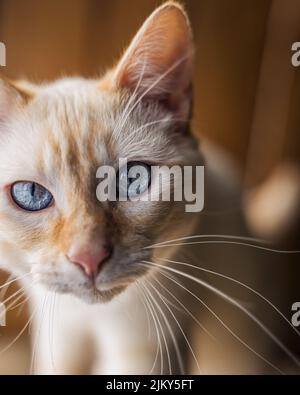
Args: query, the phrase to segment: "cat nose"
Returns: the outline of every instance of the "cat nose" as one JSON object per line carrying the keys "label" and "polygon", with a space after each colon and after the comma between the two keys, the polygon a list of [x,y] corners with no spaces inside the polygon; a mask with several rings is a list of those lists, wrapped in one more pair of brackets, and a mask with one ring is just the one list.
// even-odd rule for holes
{"label": "cat nose", "polygon": [[73,263],[81,268],[89,278],[94,279],[99,272],[104,262],[108,260],[112,253],[112,248],[107,246],[102,246],[97,249],[97,252],[91,253],[88,248],[79,249],[75,251],[68,255],[68,259]]}

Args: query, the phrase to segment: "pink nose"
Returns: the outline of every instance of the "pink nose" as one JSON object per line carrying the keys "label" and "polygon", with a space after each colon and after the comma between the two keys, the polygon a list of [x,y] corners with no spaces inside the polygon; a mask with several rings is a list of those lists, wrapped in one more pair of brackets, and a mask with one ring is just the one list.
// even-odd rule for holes
{"label": "pink nose", "polygon": [[91,253],[86,249],[82,249],[75,251],[71,254],[68,257],[71,262],[79,266],[83,269],[87,276],[91,278],[95,278],[105,260],[110,256],[112,251],[111,248],[105,247],[100,247],[96,253]]}

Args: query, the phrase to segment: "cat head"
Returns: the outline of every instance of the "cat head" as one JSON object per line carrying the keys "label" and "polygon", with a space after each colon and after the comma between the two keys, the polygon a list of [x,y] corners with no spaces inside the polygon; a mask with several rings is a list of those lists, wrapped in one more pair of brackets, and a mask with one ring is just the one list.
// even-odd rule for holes
{"label": "cat head", "polygon": [[[98,80],[68,78],[49,84],[12,83],[0,79],[0,265],[15,274],[27,274],[33,281],[55,291],[70,293],[90,302],[107,301],[148,272],[142,261],[152,259],[155,250],[147,246],[163,240],[185,235],[193,225],[193,216],[184,211],[184,202],[140,201],[99,202],[96,196],[98,167],[105,165],[113,166],[120,175],[119,158],[126,158],[129,163],[138,163],[147,168],[152,165],[183,165],[199,164],[201,160],[196,141],[190,132],[193,50],[191,29],[186,15],[182,7],[172,2],[159,7],[146,21],[115,67]],[[157,181],[154,176],[148,182],[148,190],[156,188]]]}

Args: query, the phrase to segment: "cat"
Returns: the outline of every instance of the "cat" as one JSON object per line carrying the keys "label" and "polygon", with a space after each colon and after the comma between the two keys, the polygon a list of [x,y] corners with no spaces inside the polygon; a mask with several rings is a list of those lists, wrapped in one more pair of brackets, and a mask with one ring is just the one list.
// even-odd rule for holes
{"label": "cat", "polygon": [[[279,371],[263,354],[271,349],[270,345],[254,327],[252,316],[242,302],[245,297],[244,292],[223,284],[227,281],[208,272],[209,268],[218,271],[225,265],[231,272],[240,271],[245,278],[255,280],[257,273],[248,263],[241,245],[224,248],[220,245],[197,244],[203,235],[248,235],[240,208],[240,193],[229,164],[216,149],[203,142],[199,143],[192,130],[193,91],[192,78],[194,48],[191,28],[185,9],[177,2],[167,2],[156,9],[143,25],[117,64],[100,79],[66,78],[47,84],[37,85],[27,82],[0,81],[0,266],[19,279],[30,297],[31,317],[33,322],[31,371],[36,373],[57,374],[244,373]],[[99,202],[96,197],[97,170],[102,164],[117,167],[119,157],[143,166],[156,165],[205,166],[205,209],[199,213],[185,212],[185,201],[117,202]],[[149,188],[154,188],[157,180],[151,178]],[[226,291],[219,291],[222,284]],[[232,332],[225,330],[232,325]]]}

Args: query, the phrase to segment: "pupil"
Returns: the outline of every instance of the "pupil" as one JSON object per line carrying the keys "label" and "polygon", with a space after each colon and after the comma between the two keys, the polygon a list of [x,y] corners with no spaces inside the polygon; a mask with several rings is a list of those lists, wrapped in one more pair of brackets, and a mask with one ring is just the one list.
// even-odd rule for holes
{"label": "pupil", "polygon": [[31,196],[34,197],[35,193],[35,185],[36,184],[32,183],[31,188]]}

